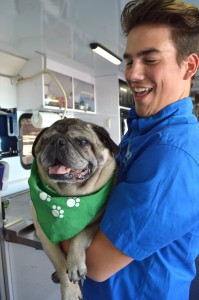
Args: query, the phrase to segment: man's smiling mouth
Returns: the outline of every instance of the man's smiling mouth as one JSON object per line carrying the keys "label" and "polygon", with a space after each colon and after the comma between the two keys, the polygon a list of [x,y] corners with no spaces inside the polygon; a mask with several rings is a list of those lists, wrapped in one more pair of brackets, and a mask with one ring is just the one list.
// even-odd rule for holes
{"label": "man's smiling mouth", "polygon": [[141,96],[149,94],[152,90],[152,88],[147,88],[141,87],[139,88],[134,88],[134,92],[135,96]]}

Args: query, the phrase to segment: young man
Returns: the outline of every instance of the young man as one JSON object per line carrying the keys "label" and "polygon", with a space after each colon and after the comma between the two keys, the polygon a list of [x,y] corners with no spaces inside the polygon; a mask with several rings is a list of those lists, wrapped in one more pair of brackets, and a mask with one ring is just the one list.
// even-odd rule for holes
{"label": "young man", "polygon": [[131,109],[128,119],[128,131],[120,144],[121,149],[118,161],[119,171],[118,182],[111,196],[104,216],[100,225],[100,229],[87,252],[88,277],[85,281],[83,289],[84,300],[188,300],[190,284],[195,275],[195,266],[194,262],[199,252],[199,125],[196,118],[192,113],[192,100],[189,96],[192,79],[197,70],[199,62],[199,10],[178,0],[140,0],[129,2],[124,9],[121,19],[124,32],[127,36],[127,42],[124,57],[126,64],[126,79],[132,91],[136,107]]}

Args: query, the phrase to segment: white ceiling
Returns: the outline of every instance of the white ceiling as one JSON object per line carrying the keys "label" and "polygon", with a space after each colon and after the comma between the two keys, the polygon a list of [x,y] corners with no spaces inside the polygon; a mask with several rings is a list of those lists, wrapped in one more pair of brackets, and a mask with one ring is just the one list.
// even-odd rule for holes
{"label": "white ceiling", "polygon": [[[129,0],[0,0],[0,51],[14,54],[28,59],[35,56],[37,51],[44,53],[50,58],[62,61],[67,58],[74,60],[90,68],[94,68],[94,56],[89,47],[89,43],[94,42],[99,42],[120,56],[122,56],[125,44],[125,40],[121,33],[119,21],[121,10]],[[4,70],[2,66],[2,61],[5,69],[5,57],[0,57],[0,75]],[[184,1],[199,6],[198,0],[192,0],[190,1]],[[10,66],[13,63],[9,61]]]}
{"label": "white ceiling", "polygon": [[93,54],[89,47],[89,43],[98,41],[118,55],[122,55],[123,47],[123,42],[120,38],[119,18],[121,7],[120,0],[26,0],[0,0],[0,51],[11,53],[28,59],[35,56],[36,51],[44,53],[50,58],[64,61],[65,58],[69,58],[87,66],[93,69],[94,63]]}

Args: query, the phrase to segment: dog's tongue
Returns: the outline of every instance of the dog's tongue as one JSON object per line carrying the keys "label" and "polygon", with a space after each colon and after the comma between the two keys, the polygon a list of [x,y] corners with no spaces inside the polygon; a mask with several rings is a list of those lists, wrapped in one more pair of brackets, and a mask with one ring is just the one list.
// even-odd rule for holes
{"label": "dog's tongue", "polygon": [[65,174],[70,173],[70,170],[72,169],[65,167],[67,166],[61,165],[55,165],[57,166],[49,167],[49,174]]}

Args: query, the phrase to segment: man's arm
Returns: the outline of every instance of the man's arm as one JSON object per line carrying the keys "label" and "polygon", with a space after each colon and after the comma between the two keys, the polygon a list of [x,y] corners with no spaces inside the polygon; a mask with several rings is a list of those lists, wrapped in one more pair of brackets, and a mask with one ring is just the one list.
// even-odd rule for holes
{"label": "man's arm", "polygon": [[87,271],[87,276],[92,279],[99,282],[103,281],[109,278],[115,273],[120,270],[134,260],[123,253],[111,243],[107,237],[103,233],[101,230],[99,230],[91,244],[86,253],[86,262],[88,273]]}

